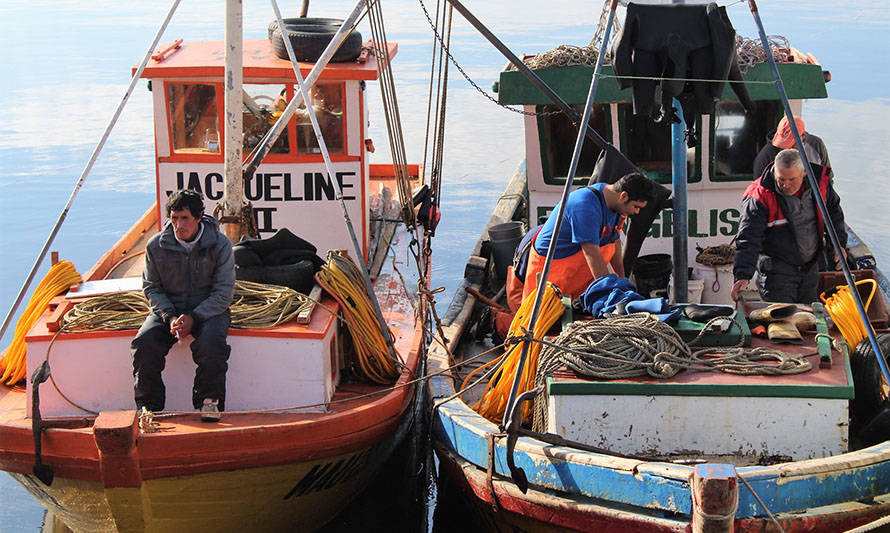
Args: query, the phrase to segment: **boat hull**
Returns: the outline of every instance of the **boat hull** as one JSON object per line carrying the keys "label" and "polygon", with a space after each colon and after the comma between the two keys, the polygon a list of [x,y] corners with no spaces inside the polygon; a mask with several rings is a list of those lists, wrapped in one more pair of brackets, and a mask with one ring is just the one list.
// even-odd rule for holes
{"label": "boat hull", "polygon": [[147,480],[137,487],[107,487],[100,482],[58,477],[47,487],[32,475],[15,473],[10,474],[45,507],[73,531],[272,531],[317,529],[337,515],[369,482],[388,456],[390,445],[382,442],[377,445],[322,459],[274,466],[205,473]]}

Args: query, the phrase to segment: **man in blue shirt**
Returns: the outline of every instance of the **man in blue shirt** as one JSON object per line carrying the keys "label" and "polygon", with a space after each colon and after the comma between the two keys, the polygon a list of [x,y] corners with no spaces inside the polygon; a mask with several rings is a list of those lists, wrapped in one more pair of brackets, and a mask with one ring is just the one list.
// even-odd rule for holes
{"label": "man in blue shirt", "polygon": [[[652,196],[653,183],[640,173],[629,173],[612,184],[599,183],[578,189],[569,194],[552,264],[548,278],[566,295],[577,298],[593,280],[608,274],[610,265],[616,274],[623,277],[624,273],[620,234],[626,216],[637,214]],[[537,273],[543,270],[544,260],[553,235],[559,204],[556,205],[535,240],[530,255],[523,293],[523,299],[537,287]]]}

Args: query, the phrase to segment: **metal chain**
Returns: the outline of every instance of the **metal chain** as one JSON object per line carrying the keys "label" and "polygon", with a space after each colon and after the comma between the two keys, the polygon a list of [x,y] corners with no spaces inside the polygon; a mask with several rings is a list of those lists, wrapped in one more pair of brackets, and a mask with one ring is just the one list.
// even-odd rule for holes
{"label": "metal chain", "polygon": [[515,113],[530,116],[546,116],[564,113],[560,110],[545,112],[532,112],[516,109],[500,102],[484,90],[474,81],[469,76],[457,62],[444,42],[430,16],[425,5],[422,0],[418,0],[432,30],[436,39],[437,39],[448,58],[461,74],[467,82],[486,98],[500,107]]}

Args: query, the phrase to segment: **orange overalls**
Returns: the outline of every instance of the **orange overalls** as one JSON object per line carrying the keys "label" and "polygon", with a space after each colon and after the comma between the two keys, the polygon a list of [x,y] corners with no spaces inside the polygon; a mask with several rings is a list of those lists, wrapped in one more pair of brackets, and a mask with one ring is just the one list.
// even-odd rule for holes
{"label": "orange overalls", "polygon": [[[560,289],[563,294],[575,299],[583,293],[595,278],[592,273],[583,254],[583,250],[579,249],[575,254],[559,259],[554,259],[551,263],[548,279]],[[600,253],[604,261],[608,265],[616,251],[625,217],[621,216],[616,225],[604,225],[601,230],[600,245]],[[522,296],[524,300],[537,286],[537,273],[542,272],[545,261],[545,257],[539,254],[532,245],[529,252],[529,261]]]}

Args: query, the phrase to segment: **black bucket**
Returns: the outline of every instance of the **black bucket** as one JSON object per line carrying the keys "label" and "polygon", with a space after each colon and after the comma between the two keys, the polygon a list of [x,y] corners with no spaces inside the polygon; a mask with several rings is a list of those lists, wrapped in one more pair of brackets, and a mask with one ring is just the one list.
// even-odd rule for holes
{"label": "black bucket", "polygon": [[651,254],[638,257],[633,269],[633,280],[637,288],[637,292],[645,297],[667,296],[667,289],[673,267],[670,254]]}
{"label": "black bucket", "polygon": [[514,254],[516,249],[524,235],[522,222],[516,221],[513,221],[491,226],[488,231],[492,249],[492,253],[496,276],[502,281],[506,280],[507,267],[512,264]]}

